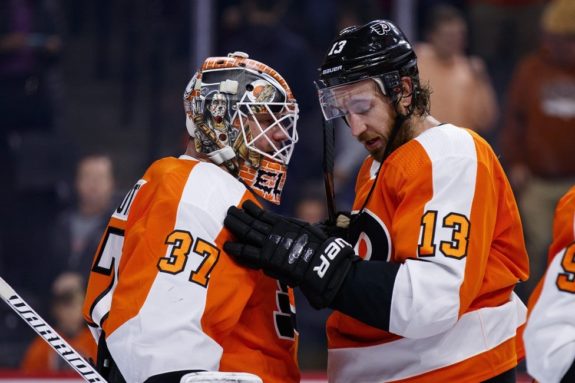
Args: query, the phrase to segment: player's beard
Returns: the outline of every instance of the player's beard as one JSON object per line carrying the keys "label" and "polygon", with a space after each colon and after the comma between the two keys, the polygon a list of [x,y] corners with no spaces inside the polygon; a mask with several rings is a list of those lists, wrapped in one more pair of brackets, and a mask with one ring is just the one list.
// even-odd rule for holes
{"label": "player's beard", "polygon": [[[386,151],[387,145],[392,145],[388,153],[388,156],[399,147],[413,138],[413,130],[412,126],[411,119],[406,119],[400,126],[397,133],[391,143],[389,140],[391,135],[391,130],[387,137],[382,138],[386,142],[381,147],[374,151],[370,151],[370,155],[376,160],[380,162],[384,161],[384,155]],[[392,126],[395,126],[395,119]]]}

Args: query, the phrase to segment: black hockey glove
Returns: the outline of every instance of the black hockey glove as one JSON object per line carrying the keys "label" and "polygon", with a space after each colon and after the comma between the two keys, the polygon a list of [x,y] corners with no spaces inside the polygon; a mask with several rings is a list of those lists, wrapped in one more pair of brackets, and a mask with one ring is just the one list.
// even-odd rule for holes
{"label": "black hockey glove", "polygon": [[299,286],[311,305],[317,309],[326,307],[333,301],[354,261],[359,260],[350,244],[340,238],[329,238],[319,229],[305,222],[264,211],[248,199],[240,209],[234,206],[229,208],[224,224],[237,238],[236,242],[229,241],[224,244],[224,250],[239,262],[249,267],[262,270],[268,275],[293,287]]}

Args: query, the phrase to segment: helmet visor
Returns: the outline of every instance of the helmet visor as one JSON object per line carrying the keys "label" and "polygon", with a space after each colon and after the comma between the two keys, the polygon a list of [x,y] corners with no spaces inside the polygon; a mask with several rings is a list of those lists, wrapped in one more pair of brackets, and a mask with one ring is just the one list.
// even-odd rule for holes
{"label": "helmet visor", "polygon": [[385,90],[380,78],[375,77],[371,77],[353,82],[335,86],[324,88],[319,87],[317,82],[319,103],[324,117],[326,121],[345,116],[351,113],[357,114],[361,114],[365,113],[371,109],[376,92],[380,91],[385,96]]}

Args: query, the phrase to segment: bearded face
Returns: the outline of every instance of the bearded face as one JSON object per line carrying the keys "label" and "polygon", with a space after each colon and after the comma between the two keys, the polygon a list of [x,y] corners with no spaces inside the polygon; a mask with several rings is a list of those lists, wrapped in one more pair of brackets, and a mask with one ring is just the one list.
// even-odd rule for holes
{"label": "bearded face", "polygon": [[210,103],[208,107],[208,111],[209,111],[213,118],[217,123],[221,123],[223,121],[227,108],[227,102],[225,96],[219,93],[214,94]]}

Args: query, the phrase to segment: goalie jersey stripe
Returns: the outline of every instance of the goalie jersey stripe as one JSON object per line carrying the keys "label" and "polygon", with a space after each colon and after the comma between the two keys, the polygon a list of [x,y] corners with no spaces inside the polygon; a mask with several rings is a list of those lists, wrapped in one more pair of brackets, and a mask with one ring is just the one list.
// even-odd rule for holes
{"label": "goalie jersey stripe", "polygon": [[[329,348],[328,375],[332,382],[373,381],[400,382],[449,381],[468,382],[481,381],[512,368],[523,351],[516,349],[516,331],[525,320],[525,305],[512,293],[517,280],[525,280],[528,272],[528,263],[519,216],[511,189],[495,155],[487,143],[474,132],[447,124],[430,129],[397,149],[383,164],[372,195],[365,208],[379,220],[362,219],[375,224],[362,232],[355,247],[363,258],[370,261],[389,261],[401,264],[393,286],[388,332],[370,326],[336,311],[329,317],[327,327]],[[369,157],[360,170],[353,209],[358,212],[368,195],[374,180],[371,175],[374,161]],[[376,236],[387,237],[387,241],[373,240]]]}
{"label": "goalie jersey stripe", "polygon": [[[106,275],[94,264],[89,283],[85,313],[87,319],[96,324],[101,322],[87,308],[98,307],[98,315],[102,317],[104,303],[93,303],[116,275],[117,281],[107,302],[109,314],[102,325],[110,352],[127,381],[140,382],[153,375],[181,370],[236,371],[252,372],[270,382],[299,381],[295,351],[296,339],[279,339],[275,326],[277,282],[256,271],[237,266],[223,251],[223,244],[230,236],[223,223],[227,208],[255,198],[241,183],[217,166],[183,156],[179,159],[167,158],[156,162],[147,170],[140,188],[131,203],[124,227],[125,235],[120,254],[113,254],[118,264],[117,272]],[[111,218],[110,225],[121,223],[119,219]]]}

